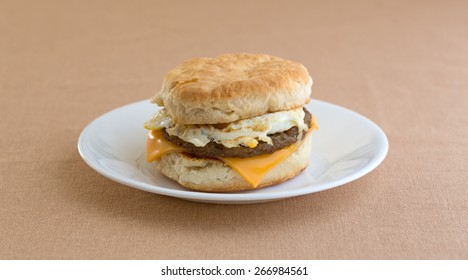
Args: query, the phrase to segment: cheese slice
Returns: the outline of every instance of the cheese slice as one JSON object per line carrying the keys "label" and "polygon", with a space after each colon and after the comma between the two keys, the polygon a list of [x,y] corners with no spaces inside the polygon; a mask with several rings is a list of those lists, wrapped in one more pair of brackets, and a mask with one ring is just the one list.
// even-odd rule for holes
{"label": "cheese slice", "polygon": [[292,144],[292,145],[277,151],[271,154],[267,154],[248,158],[217,158],[222,161],[236,171],[248,182],[255,188],[258,186],[262,179],[268,172],[279,164],[287,158],[297,150],[300,145],[296,144]]}
{"label": "cheese slice", "polygon": [[[255,188],[258,186],[264,176],[271,170],[287,158],[297,150],[303,142],[303,141],[294,144],[270,154],[261,155],[248,158],[224,158],[220,157],[216,159],[223,161],[227,165],[237,172],[248,182]],[[161,130],[151,130],[147,139],[147,161],[151,162],[168,153],[179,152],[188,152],[188,151],[170,142],[165,139]],[[308,133],[304,138],[308,136],[313,129],[309,129]]]}
{"label": "cheese slice", "polygon": [[164,138],[162,130],[150,130],[147,140],[147,152],[146,154],[148,163],[160,158],[160,157],[168,153],[178,152],[182,152],[186,151],[186,150],[168,141]]}

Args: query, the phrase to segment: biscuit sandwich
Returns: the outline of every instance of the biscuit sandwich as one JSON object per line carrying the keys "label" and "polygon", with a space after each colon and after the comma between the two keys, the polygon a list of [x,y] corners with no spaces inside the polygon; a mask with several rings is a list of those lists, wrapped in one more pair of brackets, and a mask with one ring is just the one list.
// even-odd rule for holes
{"label": "biscuit sandwich", "polygon": [[274,185],[294,177],[307,167],[310,159],[311,143],[310,132],[316,128],[314,117],[304,107],[310,100],[312,80],[307,70],[302,64],[268,55],[239,53],[222,55],[215,58],[193,58],[180,64],[166,74],[161,90],[150,100],[162,107],[144,126],[150,131],[147,140],[147,162],[153,162],[157,170],[186,188],[199,191],[212,192],[228,192],[254,189]]}

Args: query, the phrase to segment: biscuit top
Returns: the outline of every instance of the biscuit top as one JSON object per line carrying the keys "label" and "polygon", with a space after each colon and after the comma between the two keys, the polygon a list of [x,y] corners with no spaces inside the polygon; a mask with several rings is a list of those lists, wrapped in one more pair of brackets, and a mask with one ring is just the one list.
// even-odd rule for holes
{"label": "biscuit top", "polygon": [[299,63],[264,54],[241,54],[225,54],[215,58],[194,58],[186,61],[176,67],[166,74],[161,91],[154,96],[151,101],[166,108],[176,124],[209,124],[226,123],[272,112],[288,110],[305,105],[310,99],[312,80],[306,68]]}

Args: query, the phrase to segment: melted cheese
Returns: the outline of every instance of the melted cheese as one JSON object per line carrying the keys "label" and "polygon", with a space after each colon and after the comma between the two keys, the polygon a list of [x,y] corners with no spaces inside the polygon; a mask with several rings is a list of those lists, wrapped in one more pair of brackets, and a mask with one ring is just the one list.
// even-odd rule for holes
{"label": "melted cheese", "polygon": [[146,154],[148,163],[160,158],[165,154],[175,152],[183,152],[187,150],[181,148],[165,139],[161,130],[151,130],[148,136],[147,141],[147,152]]}
{"label": "melted cheese", "polygon": [[237,172],[248,182],[255,188],[258,186],[262,179],[268,172],[287,158],[297,150],[300,145],[296,144],[292,144],[292,145],[277,151],[272,154],[268,154],[247,158],[218,158],[228,165]]}
{"label": "melted cheese", "polygon": [[[255,188],[258,186],[264,176],[271,170],[295,152],[299,148],[303,141],[296,143],[275,152],[271,154],[267,154],[248,158],[217,158],[237,172],[248,182]],[[147,145],[147,161],[151,162],[159,158],[165,154],[175,152],[187,152],[185,149],[181,148],[165,139],[161,130],[153,130],[148,134]],[[310,129],[306,136],[307,137],[313,129]]]}

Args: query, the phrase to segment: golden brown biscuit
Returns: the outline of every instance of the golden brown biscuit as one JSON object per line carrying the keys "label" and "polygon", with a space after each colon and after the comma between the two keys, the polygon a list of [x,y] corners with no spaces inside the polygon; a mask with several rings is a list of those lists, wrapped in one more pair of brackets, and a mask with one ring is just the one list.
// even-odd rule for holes
{"label": "golden brown biscuit", "polygon": [[196,58],[188,60],[177,66],[166,75],[161,90],[152,98],[152,102],[165,107],[176,123],[183,124],[208,124],[225,123],[273,112],[287,110],[303,106],[309,101],[311,92],[312,80],[306,68],[299,63],[264,54],[241,54],[226,54],[213,58]]}
{"label": "golden brown biscuit", "polygon": [[[219,160],[210,158],[198,158],[182,153],[169,153],[155,161],[155,166],[158,171],[187,188],[199,191],[208,192],[229,192],[253,189],[255,188],[229,166]],[[292,154],[264,176],[257,188],[265,187],[283,182],[297,175],[308,166],[310,158],[311,146],[311,137],[307,137],[304,142],[296,152]]]}

